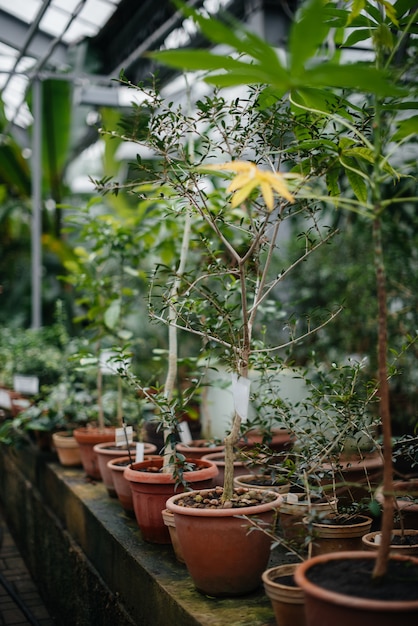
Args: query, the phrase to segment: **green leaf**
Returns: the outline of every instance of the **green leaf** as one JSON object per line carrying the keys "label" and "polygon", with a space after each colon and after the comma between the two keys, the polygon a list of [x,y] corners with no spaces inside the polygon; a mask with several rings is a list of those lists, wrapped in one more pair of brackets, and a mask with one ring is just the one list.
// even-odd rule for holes
{"label": "green leaf", "polygon": [[359,28],[359,29],[352,31],[345,40],[343,45],[346,47],[351,47],[360,42],[370,39],[371,33],[369,28]]}
{"label": "green leaf", "polygon": [[104,314],[104,321],[107,327],[112,330],[116,327],[120,318],[121,308],[121,303],[119,299],[113,300],[111,304],[107,309]]}
{"label": "green leaf", "polygon": [[327,171],[326,176],[326,183],[328,192],[332,196],[339,196],[340,192],[339,184],[338,184],[340,173],[340,167],[333,167]]}
{"label": "green leaf", "polygon": [[396,96],[406,94],[405,90],[395,84],[385,72],[378,70],[374,67],[366,65],[355,64],[349,65],[339,65],[331,63],[325,63],[306,71],[303,78],[307,86],[326,87],[353,88],[365,93],[373,93],[377,95],[385,97],[390,96]]}
{"label": "green leaf", "polygon": [[223,69],[228,70],[234,70],[249,67],[249,64],[236,60],[224,55],[217,55],[207,50],[193,49],[186,49],[182,50],[166,50],[150,53],[149,56],[156,59],[166,65],[172,67],[190,71]]}
{"label": "green leaf", "polygon": [[289,41],[290,65],[290,71],[293,76],[298,76],[303,68],[306,61],[313,58],[320,45],[324,40],[331,26],[325,22],[325,17],[324,4],[322,0],[311,0],[302,6],[298,19],[293,25],[290,32]]}
{"label": "green leaf", "polygon": [[308,108],[326,113],[337,113],[349,120],[353,119],[352,118],[348,111],[348,103],[329,91],[322,89],[317,89],[306,87],[302,87],[292,91],[292,99],[296,104],[298,103]]}
{"label": "green leaf", "polygon": [[[351,169],[345,167],[345,171],[349,182],[352,189],[356,197],[361,203],[366,204],[368,196],[368,192],[366,183],[363,177],[355,171]],[[344,161],[341,160],[341,162],[344,166]]]}
{"label": "green leaf", "polygon": [[397,130],[394,135],[393,138],[394,141],[399,141],[409,136],[413,135],[418,134],[418,114],[410,118],[400,121],[397,125]]}

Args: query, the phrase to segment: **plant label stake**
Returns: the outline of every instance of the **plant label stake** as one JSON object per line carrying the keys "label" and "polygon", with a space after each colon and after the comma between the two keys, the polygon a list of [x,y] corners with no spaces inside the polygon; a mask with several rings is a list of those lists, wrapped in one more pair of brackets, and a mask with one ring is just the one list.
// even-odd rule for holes
{"label": "plant label stake", "polygon": [[136,454],[135,461],[136,463],[141,462],[144,460],[144,444],[141,442],[137,442],[136,445]]}
{"label": "plant label stake", "polygon": [[117,447],[122,446],[126,444],[129,450],[129,444],[133,442],[133,430],[132,426],[122,425],[124,426],[115,430],[115,444]]}
{"label": "plant label stake", "polygon": [[248,412],[251,381],[247,378],[242,376],[238,376],[234,373],[232,373],[232,390],[235,410],[237,414],[241,417],[241,422],[246,422],[248,417]]}
{"label": "plant label stake", "polygon": [[178,430],[181,442],[181,443],[186,444],[186,445],[191,443],[192,442],[192,438],[189,426],[190,425],[186,422],[180,422],[178,425]]}

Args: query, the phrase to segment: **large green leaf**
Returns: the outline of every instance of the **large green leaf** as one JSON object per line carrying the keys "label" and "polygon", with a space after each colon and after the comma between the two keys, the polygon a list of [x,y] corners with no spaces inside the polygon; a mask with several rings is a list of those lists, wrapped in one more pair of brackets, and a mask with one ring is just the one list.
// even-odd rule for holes
{"label": "large green leaf", "polygon": [[323,0],[314,0],[304,4],[301,10],[299,18],[295,22],[291,30],[289,38],[290,70],[293,75],[299,75],[303,69],[306,62],[314,57],[330,29],[330,25],[325,20],[325,6]]}

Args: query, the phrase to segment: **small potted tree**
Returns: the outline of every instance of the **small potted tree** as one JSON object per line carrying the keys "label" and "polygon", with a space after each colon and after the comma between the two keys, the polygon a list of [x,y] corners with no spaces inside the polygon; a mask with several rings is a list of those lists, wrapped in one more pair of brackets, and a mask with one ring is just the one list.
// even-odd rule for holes
{"label": "small potted tree", "polygon": [[[416,621],[418,606],[416,592],[417,564],[409,560],[407,577],[412,595],[406,602],[387,601],[386,583],[393,589],[393,581],[387,571],[400,565],[400,560],[388,559],[393,515],[392,447],[387,358],[387,328],[386,291],[382,243],[382,219],[393,202],[407,202],[410,194],[400,198],[391,194],[385,198],[382,193],[384,181],[398,176],[390,164],[387,149],[390,138],[398,147],[414,134],[416,119],[412,116],[405,120],[396,116],[401,102],[405,110],[413,110],[408,89],[402,89],[400,78],[410,77],[415,72],[409,61],[416,56],[416,49],[409,35],[417,17],[416,7],[411,3],[393,5],[382,2],[368,2],[356,3],[344,10],[331,3],[325,5],[319,0],[313,0],[302,5],[290,33],[287,65],[283,64],[279,55],[261,39],[239,27],[232,30],[218,21],[194,14],[205,35],[213,41],[232,46],[238,53],[247,55],[242,59],[224,58],[210,52],[203,52],[199,56],[187,51],[160,53],[160,58],[179,67],[212,69],[219,74],[209,76],[209,80],[224,85],[233,85],[251,82],[268,85],[265,98],[281,97],[287,92],[297,115],[317,116],[340,129],[340,136],[330,143],[323,141],[318,144],[319,154],[314,163],[322,166],[317,173],[327,172],[327,192],[317,198],[343,208],[360,212],[372,224],[374,240],[378,321],[378,367],[380,414],[382,423],[384,456],[382,541],[376,556],[362,553],[337,553],[324,559],[337,567],[331,577],[335,583],[341,564],[355,563],[356,572],[353,577],[359,579],[357,559],[362,559],[362,566],[369,572],[360,584],[359,593],[364,594],[368,582],[372,581],[373,595],[383,589],[384,601],[353,598],[343,592],[347,585],[347,576],[345,572],[343,589],[336,594],[321,585],[320,579],[313,575],[322,571],[322,557],[316,557],[301,564],[295,572],[296,581],[305,590],[306,614],[308,626],[327,623],[367,624],[378,616],[380,623],[392,623],[397,613],[404,623],[408,616]],[[328,45],[328,55],[318,64],[316,56],[325,50],[324,41],[330,42],[331,27],[335,27],[346,48],[361,41],[370,45],[371,62],[353,63],[350,58],[333,55],[334,47]],[[347,87],[352,97],[362,95],[365,105],[361,110],[347,98]],[[343,172],[349,184],[349,193],[342,194],[337,179]],[[326,604],[332,607],[331,617],[325,617],[317,608]],[[403,592],[409,586],[404,579]],[[326,149],[326,166],[322,159]],[[355,31],[346,33],[346,26]],[[409,45],[410,55],[406,54]]]}

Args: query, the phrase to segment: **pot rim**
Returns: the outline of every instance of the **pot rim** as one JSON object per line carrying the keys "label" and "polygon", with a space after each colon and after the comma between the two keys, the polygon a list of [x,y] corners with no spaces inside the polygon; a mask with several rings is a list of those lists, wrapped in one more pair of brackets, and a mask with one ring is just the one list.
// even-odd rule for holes
{"label": "pot rim", "polygon": [[[132,468],[128,466],[125,468],[124,475],[128,481],[141,483],[145,482],[149,484],[159,484],[176,483],[172,474],[159,472],[153,473],[140,470],[147,467],[151,463],[158,466],[163,464],[164,460],[163,457],[153,459],[145,460],[138,463],[134,463]],[[217,466],[213,462],[202,459],[188,459],[189,462],[192,461],[203,468],[199,470],[185,471],[184,474],[186,482],[194,482],[202,480],[214,479],[219,473]],[[202,469],[206,470],[203,477],[202,475]]]}
{"label": "pot rim", "polygon": [[[326,602],[336,605],[348,607],[347,605],[360,610],[362,609],[380,611],[384,610],[390,612],[413,609],[418,610],[418,599],[409,601],[380,600],[363,598],[329,590],[311,582],[306,576],[306,572],[315,565],[332,560],[376,559],[377,553],[365,551],[344,551],[318,555],[310,558],[298,565],[294,575],[296,583],[303,589],[305,593]],[[411,556],[395,554],[391,554],[390,559],[412,561],[418,565],[418,558]]]}
{"label": "pot rim", "polygon": [[202,517],[237,517],[257,514],[265,512],[278,510],[283,500],[283,496],[277,492],[271,491],[264,491],[264,494],[271,493],[275,498],[270,502],[251,506],[236,508],[210,509],[199,509],[191,507],[182,507],[175,502],[186,495],[203,494],[213,491],[213,489],[200,489],[198,490],[188,491],[186,494],[182,493],[176,494],[170,497],[166,503],[166,508],[178,514],[187,516]]}
{"label": "pot rim", "polygon": [[359,514],[354,517],[358,518],[362,518],[361,522],[350,524],[326,524],[319,521],[314,521],[309,518],[309,516],[305,516],[302,520],[304,524],[308,524],[315,527],[334,529],[348,528],[355,527],[357,528],[366,526],[372,523],[372,518],[363,514]]}

